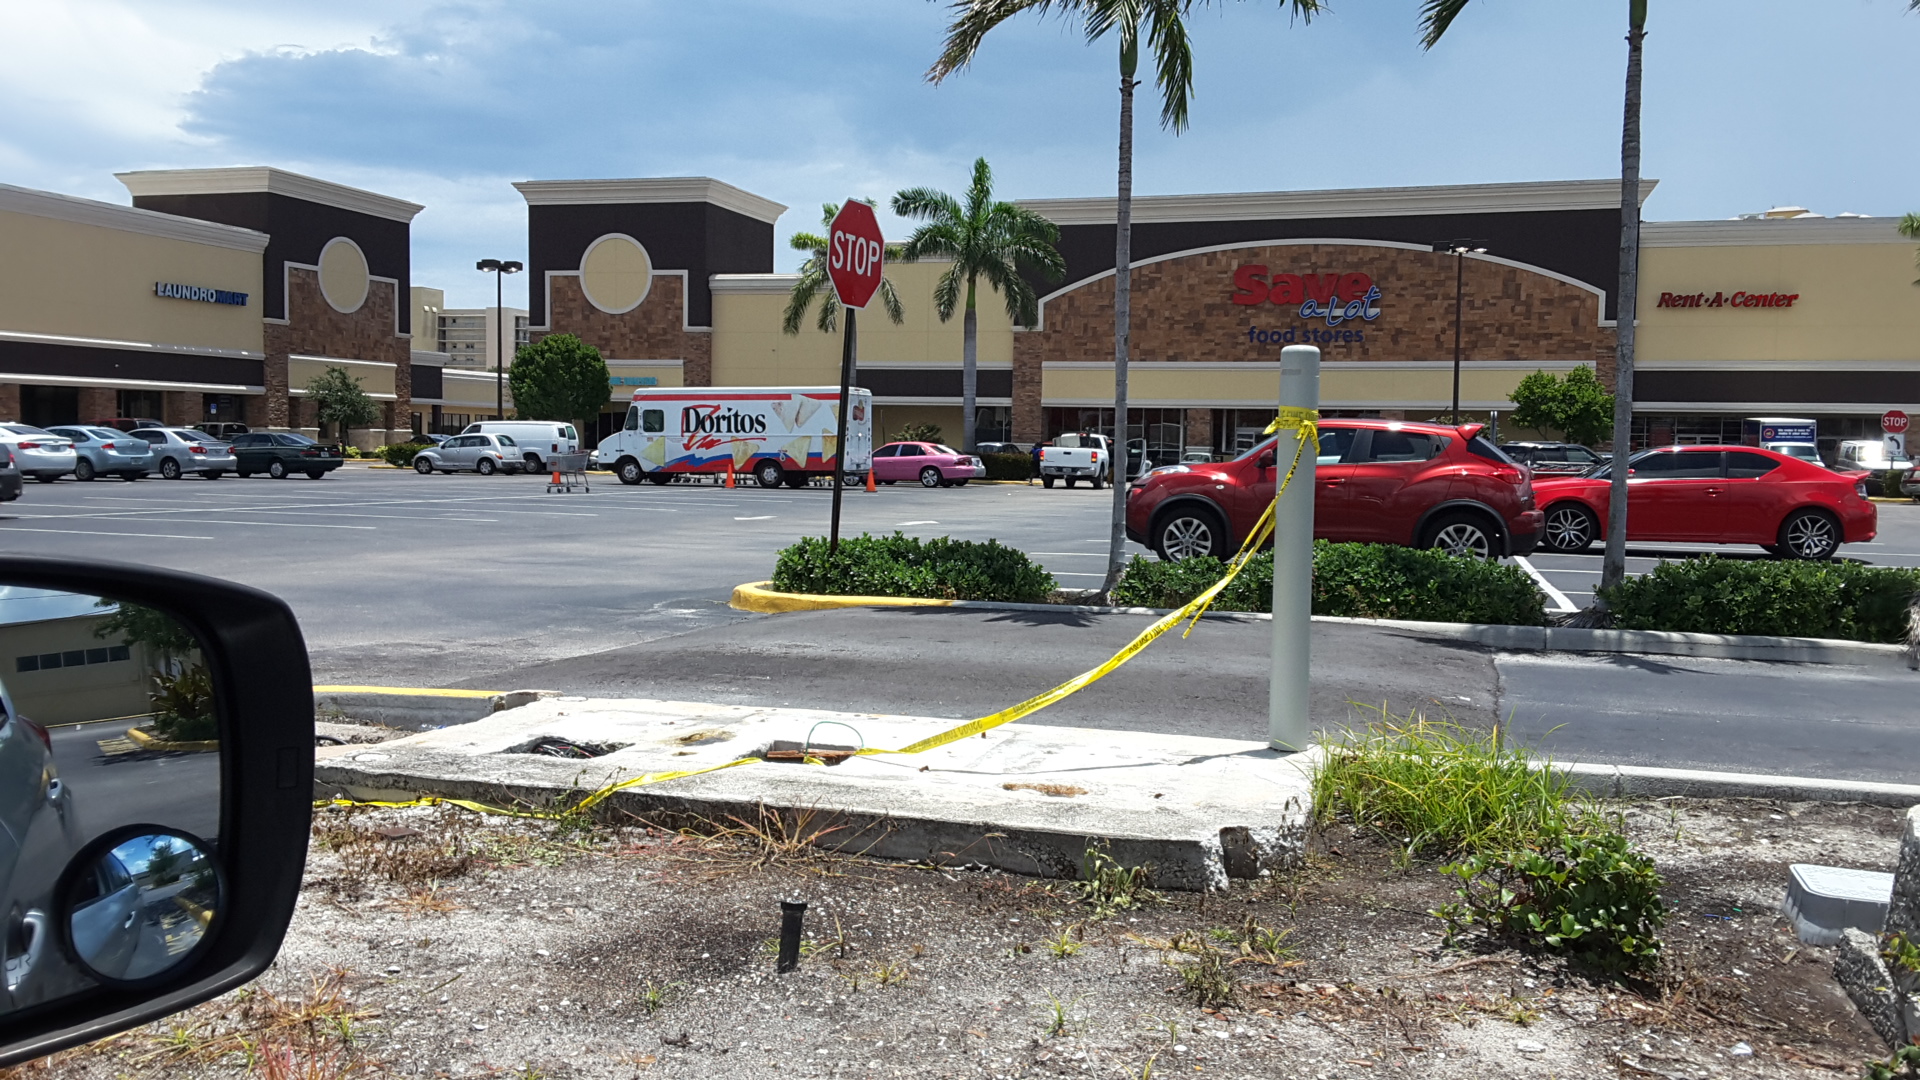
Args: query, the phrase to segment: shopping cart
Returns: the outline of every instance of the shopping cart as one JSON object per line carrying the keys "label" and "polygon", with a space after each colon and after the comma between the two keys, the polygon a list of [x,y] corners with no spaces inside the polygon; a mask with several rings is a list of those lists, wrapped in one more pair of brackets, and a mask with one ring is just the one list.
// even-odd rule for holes
{"label": "shopping cart", "polygon": [[551,454],[548,460],[551,476],[546,490],[550,493],[571,493],[577,490],[584,492],[590,491],[587,475],[588,453]]}

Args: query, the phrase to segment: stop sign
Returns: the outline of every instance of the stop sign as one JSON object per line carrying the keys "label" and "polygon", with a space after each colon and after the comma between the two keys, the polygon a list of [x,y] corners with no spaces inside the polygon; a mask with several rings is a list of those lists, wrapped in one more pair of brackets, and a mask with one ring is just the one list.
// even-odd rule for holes
{"label": "stop sign", "polygon": [[839,302],[850,308],[865,309],[881,283],[884,243],[873,207],[854,199],[847,199],[829,225],[827,264],[828,274]]}
{"label": "stop sign", "polygon": [[1883,431],[1889,434],[1901,434],[1907,431],[1909,424],[1908,414],[1900,410],[1889,410],[1883,416],[1881,420]]}

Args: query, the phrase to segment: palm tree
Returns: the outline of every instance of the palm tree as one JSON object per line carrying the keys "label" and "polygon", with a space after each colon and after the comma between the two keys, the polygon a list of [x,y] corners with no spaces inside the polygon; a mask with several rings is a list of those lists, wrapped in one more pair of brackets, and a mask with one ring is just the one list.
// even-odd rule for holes
{"label": "palm tree", "polygon": [[[790,248],[808,253],[809,257],[801,266],[798,279],[792,288],[783,316],[783,331],[789,335],[798,335],[808,309],[817,296],[822,301],[816,321],[817,328],[824,333],[832,333],[836,328],[840,305],[833,292],[827,271],[828,238],[824,235],[801,232],[790,237]],[[897,325],[903,322],[903,309],[892,281],[883,276],[878,294],[891,322]],[[827,228],[839,211],[841,204],[823,203],[822,225]],[[887,245],[884,254],[885,261],[896,261],[902,258],[902,249],[897,245]],[[867,205],[878,206],[874,199],[866,199]]]}
{"label": "palm tree", "polygon": [[[1640,136],[1642,56],[1648,0],[1628,0],[1629,15],[1628,48],[1622,142],[1621,195],[1621,238],[1617,310],[1617,333],[1613,457],[1601,589],[1618,586],[1624,579],[1628,500],[1626,463],[1630,455],[1640,229]],[[1470,0],[1423,0],[1421,22],[1423,46],[1432,49]],[[1605,611],[1603,595],[1596,592],[1595,608]],[[1920,10],[1920,0],[1909,0],[1915,10]]]}
{"label": "palm tree", "polygon": [[[1161,126],[1178,134],[1186,128],[1193,87],[1192,52],[1183,19],[1197,3],[1205,5],[1210,0],[953,0],[954,17],[941,55],[927,74],[935,84],[970,64],[988,32],[1013,16],[1028,12],[1080,18],[1089,43],[1116,31],[1119,40],[1120,108],[1115,254],[1115,475],[1108,570],[1102,592],[1112,589],[1124,568],[1128,405],[1133,98],[1142,31],[1153,54],[1162,105]],[[1323,9],[1320,0],[1279,0],[1304,22]]]}
{"label": "palm tree", "polygon": [[[1920,240],[1920,213],[1909,213],[1904,216],[1897,227],[1902,236],[1915,240]],[[1913,0],[1915,9],[1920,11],[1920,0]],[[1920,267],[1920,252],[1916,252],[1916,265]],[[1920,279],[1913,284],[1920,285]]]}
{"label": "palm tree", "polygon": [[1029,327],[1037,321],[1037,296],[1020,271],[1022,264],[1053,282],[1064,276],[1064,261],[1055,247],[1059,236],[1058,226],[1038,214],[1013,203],[994,200],[990,166],[984,157],[976,160],[964,204],[950,195],[923,186],[899,191],[891,207],[897,216],[925,221],[904,243],[903,257],[910,260],[928,256],[945,256],[954,261],[935,283],[933,299],[941,321],[951,320],[964,283],[963,354],[963,450],[971,455],[976,447],[977,334],[977,281],[982,278],[1003,296],[1011,321]]}

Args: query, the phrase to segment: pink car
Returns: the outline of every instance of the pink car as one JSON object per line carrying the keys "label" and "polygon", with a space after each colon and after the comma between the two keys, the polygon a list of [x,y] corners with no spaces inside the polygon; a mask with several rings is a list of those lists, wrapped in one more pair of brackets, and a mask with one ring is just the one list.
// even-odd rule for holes
{"label": "pink car", "polygon": [[985,477],[984,461],[939,444],[912,442],[899,442],[885,445],[875,450],[871,459],[876,481],[891,485],[902,480],[918,480],[925,488],[963,486],[970,480]]}

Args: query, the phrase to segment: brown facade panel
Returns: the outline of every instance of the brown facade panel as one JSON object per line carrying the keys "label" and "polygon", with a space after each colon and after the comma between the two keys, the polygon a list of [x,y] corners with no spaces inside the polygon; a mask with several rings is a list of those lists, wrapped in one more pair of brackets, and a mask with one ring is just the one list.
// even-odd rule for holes
{"label": "brown facade panel", "polygon": [[712,386],[712,333],[685,329],[685,278],[679,275],[655,275],[646,299],[631,311],[616,315],[599,310],[588,301],[576,275],[550,277],[551,310],[550,323],[552,333],[570,333],[598,349],[604,357],[616,359],[679,359],[682,363],[683,383],[687,386]]}
{"label": "brown facade panel", "polygon": [[1749,369],[1734,371],[1636,371],[1634,382],[1635,402],[1763,403],[1804,402],[1810,410],[1823,403],[1903,402],[1920,400],[1920,371],[1771,371]]}
{"label": "brown facade panel", "polygon": [[[396,332],[395,314],[398,301],[397,288],[389,282],[371,281],[365,302],[353,313],[338,312],[325,300],[315,271],[293,268],[288,269],[288,324],[267,323],[265,330],[267,357],[265,380],[269,426],[313,426],[294,422],[285,415],[291,387],[287,386],[289,356],[297,354],[377,361],[395,364],[396,418],[407,418],[411,400],[411,342]],[[394,421],[383,419],[383,425],[392,430]]]}

